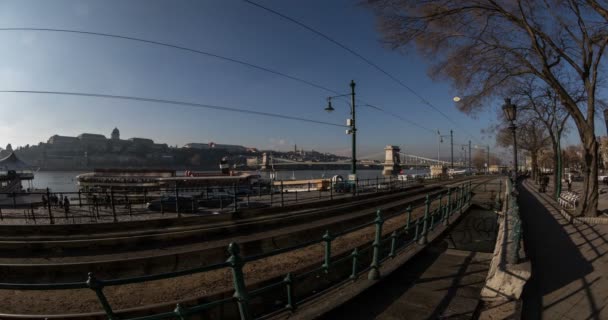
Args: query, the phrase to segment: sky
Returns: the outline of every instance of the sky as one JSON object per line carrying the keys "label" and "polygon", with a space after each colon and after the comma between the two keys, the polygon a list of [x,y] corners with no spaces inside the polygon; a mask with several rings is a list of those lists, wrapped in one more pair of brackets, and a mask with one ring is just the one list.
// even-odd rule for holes
{"label": "sky", "polygon": [[[351,79],[356,81],[356,97],[432,130],[426,130],[369,107],[357,106],[358,158],[378,157],[386,145],[398,145],[405,153],[436,157],[438,146],[437,128],[444,136],[454,129],[455,155],[460,155],[460,145],[473,139],[473,145],[494,144],[494,139],[483,136],[480,132],[495,120],[502,100],[474,117],[458,112],[452,99],[458,93],[451,90],[448,83],[432,81],[427,75],[428,64],[414,53],[405,54],[393,51],[383,46],[371,11],[352,0],[315,1],[256,0],[261,4],[301,21],[341,42],[390,72],[447,115],[457,126],[423,103],[415,96],[383,74],[346,51],[305,29],[240,0],[174,1],[68,1],[0,0],[0,28],[26,27],[67,29],[107,33],[152,40],[205,51],[258,65],[313,82],[340,92],[349,93]],[[335,112],[328,114],[324,110],[329,92],[266,72],[215,58],[143,43],[77,34],[65,34],[35,31],[0,31],[3,48],[0,52],[0,90],[29,90],[81,92],[174,100],[276,113],[345,125],[350,106],[342,100],[333,100]],[[263,149],[292,150],[295,143],[300,148],[346,155],[350,154],[350,136],[340,127],[199,108],[155,103],[84,97],[0,93],[0,146],[36,144],[55,134],[73,136],[84,132],[110,135],[112,128],[119,127],[122,138],[145,137],[160,143],[180,146],[192,142],[238,144]],[[449,137],[440,146],[442,158],[449,157]]]}

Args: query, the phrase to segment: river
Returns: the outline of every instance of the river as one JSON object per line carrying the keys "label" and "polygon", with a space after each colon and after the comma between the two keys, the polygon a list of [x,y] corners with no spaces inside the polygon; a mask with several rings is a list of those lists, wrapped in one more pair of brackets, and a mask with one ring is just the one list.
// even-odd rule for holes
{"label": "river", "polygon": [[[35,188],[43,189],[48,187],[55,192],[74,192],[78,191],[76,176],[82,173],[81,171],[41,171],[36,173],[33,182]],[[277,171],[275,179],[280,180],[303,179],[328,178],[337,175],[347,178],[350,172],[349,170],[288,170],[284,171]],[[359,179],[373,179],[382,177],[382,170],[363,170],[359,169],[357,174]],[[404,170],[408,174],[423,174],[428,173],[428,169],[421,169],[417,170]],[[264,178],[269,178],[269,172],[260,172]],[[183,171],[176,174],[183,174]]]}

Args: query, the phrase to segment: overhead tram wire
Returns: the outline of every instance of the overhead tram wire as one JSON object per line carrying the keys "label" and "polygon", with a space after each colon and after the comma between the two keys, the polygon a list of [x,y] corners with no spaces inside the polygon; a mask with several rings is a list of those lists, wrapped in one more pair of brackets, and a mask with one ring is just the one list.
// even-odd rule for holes
{"label": "overhead tram wire", "polygon": [[243,109],[213,105],[181,101],[162,99],[140,97],[119,95],[115,95],[91,93],[77,92],[55,91],[18,90],[0,90],[0,93],[31,94],[56,95],[86,97],[103,98],[155,103],[176,105],[183,106],[216,110],[241,113],[292,120],[345,128],[347,126],[339,124],[311,119],[304,118],[280,114],[265,112]]}
{"label": "overhead tram wire", "polygon": [[264,10],[280,17],[300,26],[301,27],[321,37],[343,49],[352,54],[387,76],[421,100],[424,104],[433,109],[454,125],[458,127],[464,132],[474,139],[474,136],[468,132],[438,108],[436,107],[410,87],[393,75],[359,53],[327,35],[297,20],[277,11],[250,0],[241,0],[243,1]]}
{"label": "overhead tram wire", "polygon": [[127,40],[166,47],[203,55],[242,65],[267,72],[296,81],[320,89],[327,91],[333,94],[340,94],[340,93],[319,84],[300,78],[275,70],[244,61],[205,51],[172,44],[153,40],[149,40],[135,37],[99,32],[66,29],[44,28],[14,27],[16,28],[0,28],[0,31],[38,31],[43,32],[66,33],[79,34]]}
{"label": "overhead tram wire", "polygon": [[[19,27],[11,28],[0,28],[0,31],[36,31],[43,32],[64,33],[79,34],[102,37],[133,41],[138,42],[166,47],[192,53],[199,54],[242,65],[293,80],[334,94],[339,95],[340,92],[326,87],[317,83],[281,72],[273,69],[248,62],[205,51],[153,40],[144,39],[135,37],[100,32],[77,30],[67,29],[45,28]],[[422,126],[412,121],[399,116],[382,108],[371,105],[359,99],[356,100],[363,102],[367,106],[392,116],[419,128],[429,131],[434,132],[433,130]]]}

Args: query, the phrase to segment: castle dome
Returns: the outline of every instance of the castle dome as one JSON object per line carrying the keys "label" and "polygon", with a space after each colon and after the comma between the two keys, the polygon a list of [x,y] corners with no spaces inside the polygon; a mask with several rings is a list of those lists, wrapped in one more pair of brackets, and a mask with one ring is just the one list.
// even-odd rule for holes
{"label": "castle dome", "polygon": [[120,138],[120,133],[118,129],[118,128],[115,127],[112,132],[111,135],[111,139],[114,140],[119,140]]}

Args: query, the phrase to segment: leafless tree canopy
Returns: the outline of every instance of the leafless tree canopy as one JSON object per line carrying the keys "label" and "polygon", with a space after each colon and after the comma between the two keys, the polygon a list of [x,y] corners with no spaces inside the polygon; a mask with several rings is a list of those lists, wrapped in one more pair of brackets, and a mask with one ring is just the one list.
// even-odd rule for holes
{"label": "leafless tree canopy", "polygon": [[[586,196],[581,209],[587,214],[594,214],[597,203],[597,143],[594,132],[594,118],[596,110],[596,93],[600,77],[600,67],[608,39],[608,11],[605,1],[587,0],[365,0],[377,14],[380,28],[386,44],[395,49],[405,50],[414,47],[431,62],[430,75],[436,78],[447,78],[462,97],[459,107],[464,112],[473,113],[485,106],[497,96],[503,96],[511,92],[522,78],[533,77],[543,82],[550,87],[576,124],[585,150],[586,178],[584,187]],[[580,101],[582,91],[585,101]]]}

